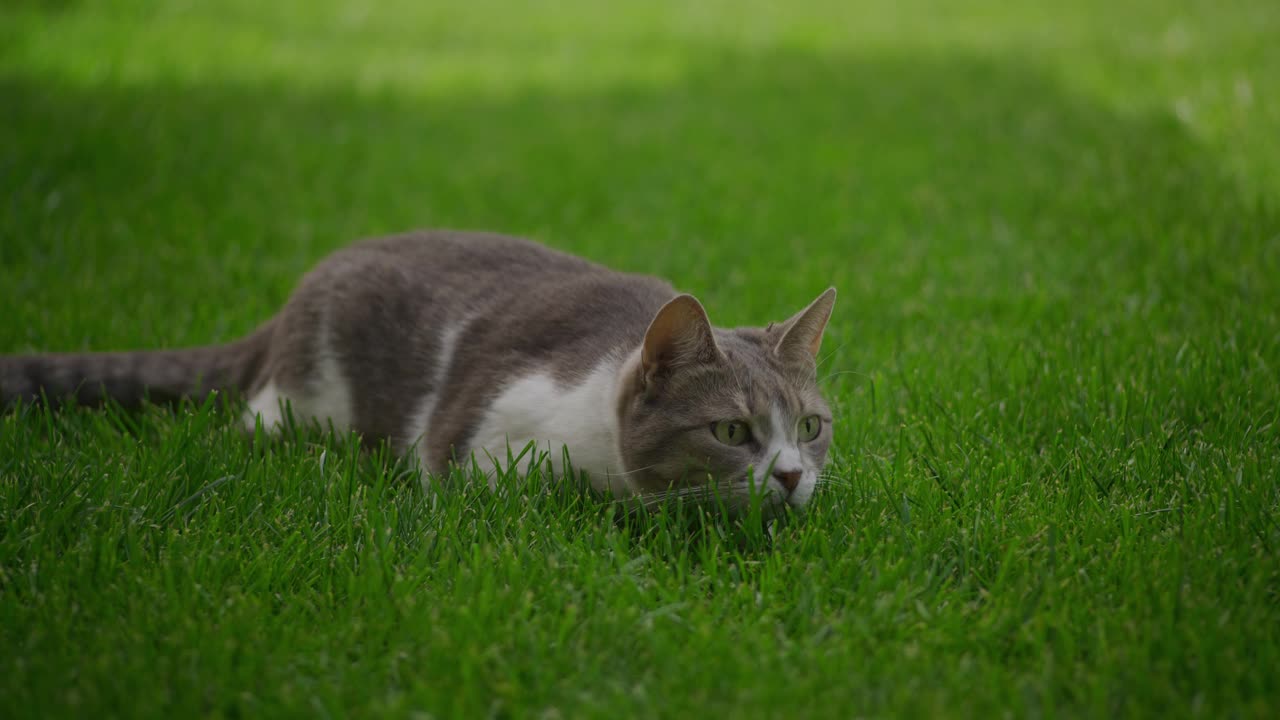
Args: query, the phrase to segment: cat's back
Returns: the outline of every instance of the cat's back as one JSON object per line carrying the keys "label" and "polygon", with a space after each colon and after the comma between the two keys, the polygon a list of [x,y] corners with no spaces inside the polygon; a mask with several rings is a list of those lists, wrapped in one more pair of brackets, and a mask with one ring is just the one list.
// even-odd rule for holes
{"label": "cat's back", "polygon": [[663,301],[674,293],[669,284],[655,277],[620,272],[576,256],[522,238],[486,232],[435,230],[401,234],[361,241],[328,257],[303,282],[322,285],[326,293],[355,291],[367,296],[402,294],[423,299],[430,295],[433,304],[456,306],[458,311],[473,315],[495,305],[507,305],[507,300],[519,300],[518,307],[547,311],[546,302],[558,305],[585,300],[597,300],[600,292],[610,292],[619,300],[651,297]]}
{"label": "cat's back", "polygon": [[338,253],[333,257],[350,259],[377,258],[411,264],[429,273],[468,277],[510,273],[573,273],[612,272],[603,266],[524,238],[488,232],[447,230],[425,230],[363,240]]}
{"label": "cat's back", "polygon": [[[482,325],[493,340],[502,342],[508,352],[535,351],[533,346],[622,341],[640,333],[657,308],[676,294],[669,282],[650,276],[621,272],[526,239],[486,232],[433,230],[363,240],[333,254],[304,277],[291,301],[291,315],[325,316],[338,332],[346,331],[369,342],[405,334],[435,336],[453,327]],[[343,345],[365,344],[356,336]]]}

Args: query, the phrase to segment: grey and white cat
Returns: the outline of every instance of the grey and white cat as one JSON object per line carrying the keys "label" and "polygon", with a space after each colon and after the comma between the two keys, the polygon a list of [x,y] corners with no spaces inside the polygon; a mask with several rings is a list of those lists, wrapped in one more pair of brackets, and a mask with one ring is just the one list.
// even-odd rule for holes
{"label": "grey and white cat", "polygon": [[474,456],[488,470],[533,441],[558,467],[566,446],[575,469],[585,471],[595,489],[639,501],[712,488],[731,508],[742,509],[754,488],[775,506],[802,507],[811,499],[831,441],[831,413],[816,384],[816,355],[836,297],[830,288],[794,317],[764,328],[713,328],[700,302],[657,278],[623,273],[524,240],[492,234],[434,231],[367,240],[333,254],[305,276],[281,312],[247,337],[227,345],[167,351],[0,356],[0,405],[70,397],[81,403],[163,401],[219,390],[241,392],[248,400],[246,426],[275,426],[287,406],[295,416],[391,442],[398,452],[415,453],[428,473],[441,473],[453,462]]}

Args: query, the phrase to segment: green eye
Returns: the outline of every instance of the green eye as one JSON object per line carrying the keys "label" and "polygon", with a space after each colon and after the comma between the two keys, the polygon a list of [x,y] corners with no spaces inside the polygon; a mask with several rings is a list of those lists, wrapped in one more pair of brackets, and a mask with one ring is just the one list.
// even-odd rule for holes
{"label": "green eye", "polygon": [[744,422],[732,420],[718,421],[712,425],[712,431],[718,441],[728,446],[738,446],[750,439],[751,435],[748,425]]}
{"label": "green eye", "polygon": [[802,419],[798,426],[798,432],[799,440],[803,442],[809,442],[817,438],[821,431],[822,425],[821,419],[816,415],[811,415]]}

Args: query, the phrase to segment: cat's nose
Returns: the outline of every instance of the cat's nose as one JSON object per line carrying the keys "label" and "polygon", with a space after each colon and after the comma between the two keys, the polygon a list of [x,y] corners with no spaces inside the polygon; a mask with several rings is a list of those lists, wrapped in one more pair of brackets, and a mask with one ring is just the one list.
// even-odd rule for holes
{"label": "cat's nose", "polygon": [[789,493],[794,491],[798,485],[802,474],[802,470],[782,470],[774,469],[773,476]]}

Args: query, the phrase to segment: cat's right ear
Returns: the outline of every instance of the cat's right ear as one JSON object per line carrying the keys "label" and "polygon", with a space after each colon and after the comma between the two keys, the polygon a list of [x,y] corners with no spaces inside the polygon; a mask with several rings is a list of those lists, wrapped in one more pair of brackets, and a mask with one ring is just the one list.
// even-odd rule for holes
{"label": "cat's right ear", "polygon": [[720,355],[709,319],[702,305],[692,295],[682,294],[669,301],[658,311],[646,332],[641,353],[641,378],[646,388],[650,388],[656,379],[681,366],[714,362]]}

